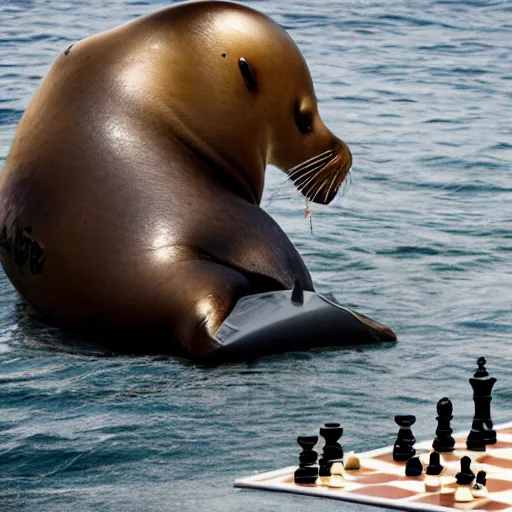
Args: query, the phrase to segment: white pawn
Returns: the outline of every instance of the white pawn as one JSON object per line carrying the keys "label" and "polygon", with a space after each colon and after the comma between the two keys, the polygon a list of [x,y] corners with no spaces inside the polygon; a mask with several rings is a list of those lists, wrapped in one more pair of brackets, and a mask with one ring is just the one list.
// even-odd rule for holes
{"label": "white pawn", "polygon": [[441,484],[440,477],[438,476],[431,476],[427,475],[424,481],[426,493],[427,492],[433,493],[441,490]]}
{"label": "white pawn", "polygon": [[350,453],[345,456],[344,461],[344,469],[347,471],[355,470],[359,470],[360,468],[360,461],[358,457],[354,454]]}
{"label": "white pawn", "polygon": [[462,485],[456,489],[454,496],[454,502],[460,503],[464,503],[473,501],[474,497],[472,493],[472,490],[470,486]]}

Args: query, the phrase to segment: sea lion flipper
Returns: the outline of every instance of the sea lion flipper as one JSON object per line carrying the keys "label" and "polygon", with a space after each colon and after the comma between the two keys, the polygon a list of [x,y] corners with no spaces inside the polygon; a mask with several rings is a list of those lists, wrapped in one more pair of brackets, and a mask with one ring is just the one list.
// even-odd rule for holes
{"label": "sea lion flipper", "polygon": [[355,320],[361,324],[367,330],[368,334],[374,341],[379,342],[392,342],[397,341],[397,337],[395,333],[392,329],[387,326],[376,321],[364,315],[345,308],[347,312],[351,314]]}
{"label": "sea lion flipper", "polygon": [[215,338],[223,342],[215,353],[216,357],[228,360],[236,360],[293,350],[302,350],[314,348],[396,341],[396,335],[390,328],[341,306],[314,292],[304,290],[301,302],[297,300],[297,289],[269,292],[245,296],[240,299],[215,334]]}
{"label": "sea lion flipper", "polygon": [[182,261],[179,271],[180,280],[186,283],[178,293],[179,297],[176,297],[176,291],[170,282],[169,291],[169,300],[162,307],[165,315],[165,308],[169,308],[169,317],[171,321],[174,341],[180,343],[188,354],[195,358],[205,358],[222,345],[220,341],[213,336],[239,299],[249,287],[249,282],[245,276],[235,270],[217,263],[203,260]]}

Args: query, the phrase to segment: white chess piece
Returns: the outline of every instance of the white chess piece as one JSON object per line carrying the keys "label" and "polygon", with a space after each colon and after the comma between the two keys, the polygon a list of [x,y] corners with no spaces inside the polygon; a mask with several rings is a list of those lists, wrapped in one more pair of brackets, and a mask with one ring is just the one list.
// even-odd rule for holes
{"label": "white chess piece", "polygon": [[344,461],[344,469],[348,471],[355,470],[359,470],[360,468],[360,461],[358,457],[353,453],[350,453],[345,456]]}
{"label": "white chess piece", "polygon": [[469,486],[463,485],[459,485],[455,491],[454,498],[454,502],[460,503],[464,503],[473,501],[474,500],[474,496],[473,496],[471,487]]}
{"label": "white chess piece", "polygon": [[486,486],[477,483],[472,487],[471,491],[474,498],[478,498],[487,497],[489,493],[486,487]]}
{"label": "white chess piece", "polygon": [[431,475],[427,475],[424,481],[425,487],[426,492],[437,492],[441,490],[441,484],[440,477],[438,476]]}
{"label": "white chess piece", "polygon": [[344,469],[342,462],[335,462],[331,465],[330,472],[331,474],[329,482],[329,487],[334,488],[342,488],[346,485],[343,476]]}

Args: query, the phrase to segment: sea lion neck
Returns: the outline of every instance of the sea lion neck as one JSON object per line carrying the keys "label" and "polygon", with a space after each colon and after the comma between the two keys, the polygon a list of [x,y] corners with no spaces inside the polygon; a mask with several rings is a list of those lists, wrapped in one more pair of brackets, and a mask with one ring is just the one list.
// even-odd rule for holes
{"label": "sea lion neck", "polygon": [[173,116],[172,123],[166,125],[171,127],[177,140],[190,151],[194,158],[199,158],[204,164],[205,171],[210,173],[233,193],[254,205],[259,205],[262,197],[264,180],[265,163],[262,157],[261,160],[251,159],[246,155],[242,154],[240,159],[219,151],[206,141],[189,126],[174,109],[169,109],[167,116]]}

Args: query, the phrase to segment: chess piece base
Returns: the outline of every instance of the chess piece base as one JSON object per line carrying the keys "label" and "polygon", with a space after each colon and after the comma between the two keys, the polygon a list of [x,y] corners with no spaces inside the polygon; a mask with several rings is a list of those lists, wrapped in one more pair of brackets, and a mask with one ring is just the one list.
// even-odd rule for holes
{"label": "chess piece base", "polygon": [[471,490],[472,494],[474,498],[480,498],[487,497],[488,495],[488,491],[486,487],[482,485],[479,484],[475,484]]}
{"label": "chess piece base", "polygon": [[425,488],[426,492],[430,492],[432,493],[440,491],[441,487],[440,477],[431,476],[427,476],[425,479],[424,484],[425,482]]}
{"label": "chess piece base", "polygon": [[473,501],[474,499],[471,489],[469,486],[459,486],[455,491],[454,498],[454,502],[459,503],[465,503]]}
{"label": "chess piece base", "polygon": [[328,486],[331,488],[341,488],[345,487],[345,482],[342,476],[337,474],[333,475],[331,475]]}

